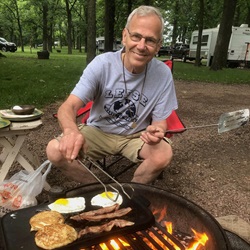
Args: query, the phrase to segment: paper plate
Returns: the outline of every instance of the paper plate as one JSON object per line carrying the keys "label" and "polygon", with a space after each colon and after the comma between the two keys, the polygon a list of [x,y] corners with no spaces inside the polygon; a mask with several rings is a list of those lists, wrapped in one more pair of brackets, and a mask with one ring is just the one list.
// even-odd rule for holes
{"label": "paper plate", "polygon": [[10,125],[10,121],[5,119],[0,118],[0,129],[6,127]]}
{"label": "paper plate", "polygon": [[12,112],[12,110],[8,109],[4,110],[0,110],[0,116],[5,119],[7,119],[11,121],[29,121],[34,120],[40,118],[43,114],[43,112],[37,109],[34,110],[33,114],[27,115],[17,115]]}

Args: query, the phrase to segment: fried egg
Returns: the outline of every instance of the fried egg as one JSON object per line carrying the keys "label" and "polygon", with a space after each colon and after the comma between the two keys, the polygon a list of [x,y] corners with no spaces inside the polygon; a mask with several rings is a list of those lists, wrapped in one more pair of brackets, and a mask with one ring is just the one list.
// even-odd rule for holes
{"label": "fried egg", "polygon": [[48,205],[48,206],[52,211],[56,211],[60,213],[72,213],[82,211],[85,209],[85,198],[83,197],[77,197],[73,198],[62,198],[58,199],[54,202]]}
{"label": "fried egg", "polygon": [[[104,207],[111,206],[117,203],[121,205],[123,201],[123,199],[121,195],[116,193],[117,192],[113,192],[107,191],[109,192],[104,192],[100,194],[98,194],[91,199],[91,205],[94,206],[99,206]],[[118,194],[118,198],[116,200],[116,198]]]}

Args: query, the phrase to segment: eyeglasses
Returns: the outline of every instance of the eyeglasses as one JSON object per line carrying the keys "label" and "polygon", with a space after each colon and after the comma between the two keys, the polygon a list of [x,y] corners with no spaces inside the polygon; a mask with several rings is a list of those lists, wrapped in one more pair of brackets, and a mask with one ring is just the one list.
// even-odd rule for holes
{"label": "eyeglasses", "polygon": [[153,37],[145,37],[138,33],[134,32],[135,33],[130,32],[128,28],[126,28],[129,34],[131,40],[135,42],[140,42],[143,37],[145,40],[145,44],[151,47],[155,47],[160,41],[160,39],[158,39],[158,40]]}

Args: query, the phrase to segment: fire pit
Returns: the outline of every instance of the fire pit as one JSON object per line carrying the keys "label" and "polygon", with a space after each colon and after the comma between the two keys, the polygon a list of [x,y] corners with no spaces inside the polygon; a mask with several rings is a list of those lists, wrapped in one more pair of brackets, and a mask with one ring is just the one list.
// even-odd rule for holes
{"label": "fire pit", "polygon": [[[227,236],[222,228],[212,216],[200,207],[188,200],[167,191],[146,185],[131,183],[131,184],[134,189],[134,195],[145,197],[150,203],[150,209],[157,212],[157,214],[155,214],[156,220],[171,222],[173,226],[173,231],[179,232],[184,235],[193,236],[194,234],[193,229],[197,232],[206,234],[208,238],[207,242],[203,248],[193,248],[193,250],[197,249],[212,250],[230,250],[231,248]],[[100,184],[94,184],[92,185],[84,186],[71,190],[66,193],[66,197],[71,197],[78,196],[85,193],[91,192],[97,189],[103,190]],[[184,247],[180,248],[178,244],[178,248],[169,248],[157,247],[154,249],[189,249]],[[159,214],[158,211],[167,212],[165,218],[160,218],[163,213]],[[128,233],[127,238],[131,241],[130,239],[135,237],[134,233],[130,237]],[[139,247],[134,246],[134,248],[123,248],[125,249],[142,249]],[[111,250],[116,248],[107,248]],[[148,249],[153,249],[149,247]],[[141,248],[146,249],[148,248]]]}
{"label": "fire pit", "polygon": [[[179,196],[164,190],[151,186],[133,183],[121,183],[125,186],[129,184],[133,187],[134,191],[132,196],[132,200],[139,199],[139,203],[151,210],[155,218],[150,225],[148,220],[146,227],[140,226],[139,231],[132,230],[119,231],[109,234],[105,237],[96,238],[92,241],[85,242],[80,240],[74,244],[62,249],[127,249],[151,249],[196,250],[233,250],[225,232],[215,219],[207,212],[192,202]],[[4,239],[6,250],[18,249],[22,248],[30,250],[38,249],[34,243],[34,237],[30,234],[29,218],[40,209],[44,209],[44,204],[20,210],[3,217],[2,222],[2,228]],[[67,191],[64,196],[68,197],[87,196],[91,193],[98,193],[103,192],[103,187],[98,183],[90,185],[83,186]],[[171,229],[164,226],[163,222],[171,223]],[[199,243],[195,245],[192,244],[199,239]],[[112,183],[113,187],[117,185]]]}

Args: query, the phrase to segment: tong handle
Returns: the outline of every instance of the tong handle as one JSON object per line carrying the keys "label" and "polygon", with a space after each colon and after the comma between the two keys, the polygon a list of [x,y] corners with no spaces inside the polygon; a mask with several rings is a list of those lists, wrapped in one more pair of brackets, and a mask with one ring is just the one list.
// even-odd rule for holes
{"label": "tong handle", "polygon": [[115,198],[115,199],[111,197],[110,196],[107,189],[106,185],[90,170],[80,159],[77,159],[78,163],[80,163],[97,181],[103,186],[107,197],[114,202],[116,202],[118,198],[119,194],[119,191],[111,185],[109,185],[112,189],[116,191],[117,195]]}
{"label": "tong handle", "polygon": [[[88,157],[84,158],[89,161],[91,163],[97,168],[101,171],[106,175],[121,188],[122,192],[130,199],[131,199],[131,197],[125,190],[122,184],[120,183],[116,180],[104,170],[96,163],[91,159]],[[131,186],[130,186],[133,191],[134,191],[133,187]],[[110,186],[113,188],[115,188],[111,186],[112,185],[108,185]]]}

